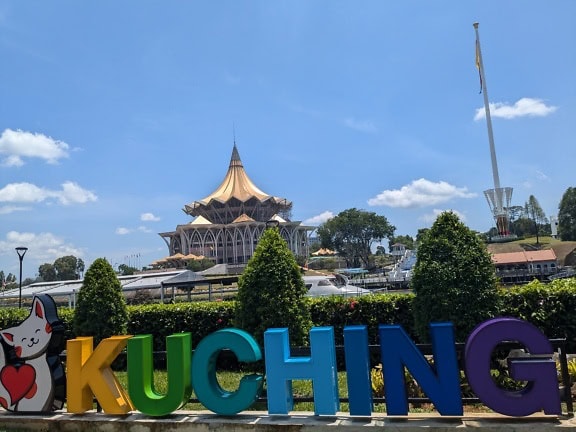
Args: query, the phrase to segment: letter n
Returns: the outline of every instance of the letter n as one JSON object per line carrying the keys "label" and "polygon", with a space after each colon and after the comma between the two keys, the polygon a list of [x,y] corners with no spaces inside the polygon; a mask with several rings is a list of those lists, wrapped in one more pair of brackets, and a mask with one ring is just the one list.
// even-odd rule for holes
{"label": "letter n", "polygon": [[404,366],[408,370],[431,401],[441,415],[461,416],[463,412],[459,382],[459,372],[455,349],[452,323],[431,323],[431,331],[434,362],[434,368],[430,365],[424,356],[405,332],[401,326],[395,325],[380,325],[379,329],[386,401],[388,415],[408,415],[408,405],[404,373]]}

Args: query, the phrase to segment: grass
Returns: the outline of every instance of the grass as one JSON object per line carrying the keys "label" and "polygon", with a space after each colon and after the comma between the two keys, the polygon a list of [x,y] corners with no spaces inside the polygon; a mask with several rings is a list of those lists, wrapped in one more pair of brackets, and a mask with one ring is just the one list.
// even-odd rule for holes
{"label": "grass", "polygon": [[[244,374],[240,372],[218,371],[217,375],[220,386],[227,391],[234,391],[238,388],[240,381]],[[295,380],[293,383],[293,393],[294,397],[313,397],[312,382],[309,380]],[[155,371],[154,376],[154,384],[156,392],[162,394],[166,392],[167,388],[167,376],[166,371]],[[343,398],[347,397],[347,384],[345,372],[339,372],[338,377],[339,397]],[[299,402],[294,404],[294,411],[314,411],[314,406],[312,402]],[[127,388],[127,376],[126,372],[114,372],[123,388]],[[181,409],[188,410],[206,410],[200,403],[193,403],[189,402]],[[263,402],[258,402],[249,410],[259,411],[268,409]],[[340,411],[348,411],[348,403],[341,403]],[[383,407],[375,412],[385,412]],[[191,399],[196,397],[193,393]]]}
{"label": "grass", "polygon": [[[219,371],[217,373],[219,385],[224,389],[230,391],[235,391],[238,387],[240,380],[245,375],[241,372]],[[313,397],[312,381],[308,380],[295,380],[293,383],[293,392],[294,398],[303,397]],[[154,384],[156,392],[162,394],[166,392],[167,388],[167,379],[166,371],[155,371],[154,376]],[[429,413],[436,412],[432,403],[422,403],[420,404],[410,404],[409,413]],[[347,398],[347,380],[345,372],[338,372],[338,378],[339,398]],[[310,412],[314,412],[314,406],[313,402],[295,402],[293,411]],[[481,404],[465,405],[464,411],[468,413],[491,412],[487,407]],[[181,409],[196,411],[206,409],[202,404],[189,402]],[[126,372],[115,372],[116,376],[124,388],[127,388],[127,376]],[[258,402],[248,409],[251,411],[266,411],[267,409],[265,402]],[[373,413],[386,413],[386,408],[384,403],[378,403],[373,406]],[[340,412],[349,412],[349,405],[345,402],[340,402]],[[194,393],[190,398],[195,398]]]}

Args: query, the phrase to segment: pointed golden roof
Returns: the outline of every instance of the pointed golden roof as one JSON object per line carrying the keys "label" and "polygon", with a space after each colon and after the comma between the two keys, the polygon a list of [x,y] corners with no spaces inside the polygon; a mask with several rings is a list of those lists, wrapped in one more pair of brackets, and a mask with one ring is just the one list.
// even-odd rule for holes
{"label": "pointed golden roof", "polygon": [[[291,208],[292,203],[286,199],[269,195],[257,187],[248,176],[241,161],[235,142],[234,144],[228,170],[223,180],[214,192],[202,199],[185,205],[184,212],[192,216],[202,216],[216,223],[229,223],[247,211],[245,207],[241,213],[223,215],[222,207],[231,202],[238,202],[251,208],[264,205],[271,209],[261,214],[267,218],[279,210],[285,208]],[[241,209],[235,205],[234,208]],[[246,216],[254,217],[250,214]]]}
{"label": "pointed golden roof", "polygon": [[268,199],[273,197],[260,190],[251,180],[246,173],[240,158],[236,145],[234,145],[228,170],[224,179],[218,188],[211,194],[197,202],[207,205],[211,200],[216,200],[221,202],[225,202],[234,197],[240,201],[244,202],[253,197],[255,197],[261,201]]}

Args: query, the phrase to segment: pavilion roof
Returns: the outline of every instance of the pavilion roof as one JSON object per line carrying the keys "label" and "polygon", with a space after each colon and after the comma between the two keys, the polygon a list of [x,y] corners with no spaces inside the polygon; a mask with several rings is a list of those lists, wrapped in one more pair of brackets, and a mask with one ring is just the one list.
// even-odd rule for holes
{"label": "pavilion roof", "polygon": [[276,204],[283,204],[288,207],[291,203],[283,198],[272,196],[264,192],[255,185],[246,173],[239,155],[236,145],[234,144],[229,167],[224,179],[214,192],[202,199],[191,203],[185,206],[184,210],[187,214],[195,216],[201,213],[199,210],[203,208],[208,207],[215,202],[225,203],[234,198],[241,202],[246,202],[249,200],[254,199],[261,202],[270,201]]}

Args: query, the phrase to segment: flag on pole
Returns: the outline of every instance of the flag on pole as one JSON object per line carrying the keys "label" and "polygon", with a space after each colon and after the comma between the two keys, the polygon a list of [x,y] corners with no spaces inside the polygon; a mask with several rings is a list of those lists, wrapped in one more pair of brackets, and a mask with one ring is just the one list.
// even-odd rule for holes
{"label": "flag on pole", "polygon": [[479,94],[481,94],[483,90],[483,86],[481,69],[480,54],[480,48],[478,38],[476,41],[476,56],[475,58],[476,66],[479,72],[480,85],[480,89]]}

